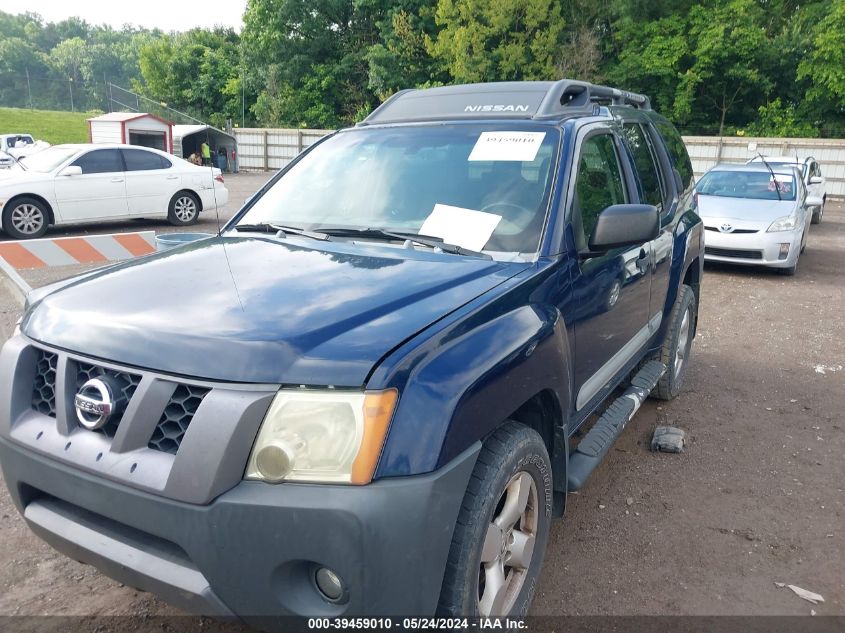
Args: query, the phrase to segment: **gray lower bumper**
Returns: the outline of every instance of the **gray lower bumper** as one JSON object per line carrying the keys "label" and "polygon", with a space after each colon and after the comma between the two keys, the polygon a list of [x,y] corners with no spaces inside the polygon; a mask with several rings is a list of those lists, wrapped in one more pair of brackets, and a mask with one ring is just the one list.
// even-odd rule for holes
{"label": "gray lower bumper", "polygon": [[[166,600],[190,612],[221,616],[234,615],[264,626],[268,617],[287,615],[331,616],[350,615],[420,615],[434,613],[457,514],[481,444],[476,445],[442,469],[428,475],[383,480],[362,487],[297,484],[273,485],[244,481],[206,506],[171,501],[84,473],[0,438],[0,465],[15,503],[36,534],[67,555],[90,564],[126,584],[161,595]],[[312,582],[315,566],[326,566],[337,572],[348,587],[348,600],[341,605],[324,600]]]}

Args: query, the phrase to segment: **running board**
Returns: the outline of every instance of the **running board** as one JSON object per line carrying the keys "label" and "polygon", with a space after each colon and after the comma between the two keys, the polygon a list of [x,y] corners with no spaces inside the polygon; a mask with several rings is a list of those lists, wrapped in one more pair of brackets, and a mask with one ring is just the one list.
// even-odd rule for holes
{"label": "running board", "polygon": [[655,360],[645,363],[633,378],[624,394],[610,404],[597,422],[584,437],[569,457],[568,468],[568,490],[573,491],[580,490],[590,475],[600,463],[612,445],[635,414],[666,371],[666,365]]}

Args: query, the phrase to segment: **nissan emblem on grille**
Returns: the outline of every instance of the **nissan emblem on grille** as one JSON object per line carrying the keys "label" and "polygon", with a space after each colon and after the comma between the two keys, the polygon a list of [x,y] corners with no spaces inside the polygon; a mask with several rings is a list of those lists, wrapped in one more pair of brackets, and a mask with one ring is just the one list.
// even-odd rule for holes
{"label": "nissan emblem on grille", "polygon": [[114,401],[111,388],[107,382],[99,378],[93,378],[84,383],[75,397],[74,402],[78,419],[81,425],[90,430],[95,430],[104,426],[108,421],[113,411]]}
{"label": "nissan emblem on grille", "polygon": [[724,233],[728,233],[732,231],[734,227],[730,224],[726,223],[723,223],[719,228],[720,231]]}

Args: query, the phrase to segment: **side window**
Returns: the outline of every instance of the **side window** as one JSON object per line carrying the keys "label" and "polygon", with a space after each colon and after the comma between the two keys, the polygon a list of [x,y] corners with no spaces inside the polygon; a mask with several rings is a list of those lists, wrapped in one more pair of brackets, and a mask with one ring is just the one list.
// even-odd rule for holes
{"label": "side window", "polygon": [[658,169],[657,162],[654,152],[641,126],[636,123],[623,123],[623,130],[626,140],[632,154],[642,187],[642,202],[656,206],[662,212],[666,191]]}
{"label": "side window", "polygon": [[624,204],[627,200],[619,160],[613,136],[609,134],[599,134],[590,137],[582,143],[575,183],[572,218],[579,250],[586,247],[596,223],[598,215],[607,207],[616,204]]}
{"label": "side window", "polygon": [[125,149],[121,149],[126,165],[127,171],[138,171],[159,170],[170,166],[169,164],[165,166],[163,163],[168,161],[157,154],[143,150]]}
{"label": "side window", "polygon": [[72,165],[81,167],[83,174],[91,174],[117,172],[123,172],[123,165],[119,150],[115,149],[103,149],[91,151],[79,157]]}
{"label": "side window", "polygon": [[653,122],[664,141],[668,152],[672,159],[674,168],[679,171],[684,188],[688,186],[692,180],[694,175],[688,152],[681,136],[672,124],[665,120],[658,120]]}

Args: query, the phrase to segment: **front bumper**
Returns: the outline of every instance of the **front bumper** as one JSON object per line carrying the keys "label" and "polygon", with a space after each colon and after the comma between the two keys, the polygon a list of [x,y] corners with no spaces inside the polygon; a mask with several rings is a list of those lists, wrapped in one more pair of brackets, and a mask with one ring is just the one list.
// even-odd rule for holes
{"label": "front bumper", "polygon": [[[803,228],[791,231],[769,232],[762,230],[755,233],[723,233],[709,229],[705,231],[705,260],[735,264],[775,267],[792,267],[798,258],[802,242]],[[780,258],[781,243],[789,243],[789,248],[786,258]]]}
{"label": "front bumper", "polygon": [[[365,486],[241,483],[204,506],[174,501],[89,474],[42,456],[4,438],[0,440],[0,464],[15,505],[40,537],[68,556],[93,565],[121,583],[154,593],[190,612],[219,616],[236,616],[263,628],[273,628],[272,617],[289,615],[333,617],[347,615],[426,615],[435,612],[455,521],[481,444],[476,444],[440,470],[427,475],[381,480]],[[313,574],[320,565],[331,568],[343,579],[348,594],[344,603],[333,603],[322,597],[314,582]]]}

